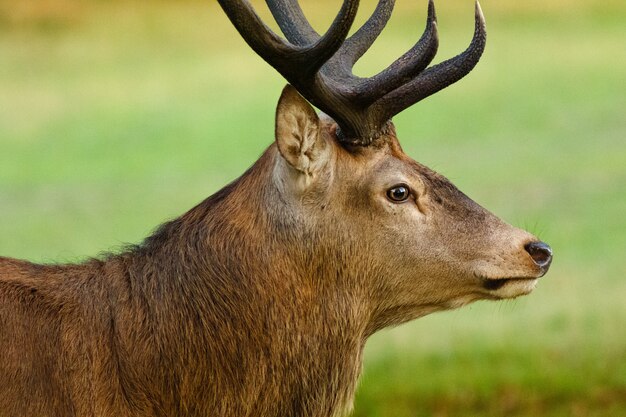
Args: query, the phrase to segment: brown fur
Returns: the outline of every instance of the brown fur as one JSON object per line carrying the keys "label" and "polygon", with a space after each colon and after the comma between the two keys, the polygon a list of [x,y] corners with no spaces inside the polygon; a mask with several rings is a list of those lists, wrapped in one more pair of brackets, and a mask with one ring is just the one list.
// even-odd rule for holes
{"label": "brown fur", "polygon": [[[506,225],[471,201],[442,177],[408,158],[401,150],[392,129],[378,147],[347,150],[334,137],[336,127],[331,120],[318,120],[303,101],[289,92],[282,97],[277,119],[277,140],[245,175],[179,218],[164,225],[142,244],[118,254],[76,265],[41,265],[0,257],[0,416],[190,416],[233,417],[251,416],[330,417],[349,409],[361,366],[362,350],[368,336],[382,327],[397,324],[437,310],[456,307],[476,299],[508,297],[481,287],[487,272],[495,276],[538,275],[521,246],[533,236]],[[384,192],[398,174],[417,191],[415,204],[399,205],[385,201]]]}

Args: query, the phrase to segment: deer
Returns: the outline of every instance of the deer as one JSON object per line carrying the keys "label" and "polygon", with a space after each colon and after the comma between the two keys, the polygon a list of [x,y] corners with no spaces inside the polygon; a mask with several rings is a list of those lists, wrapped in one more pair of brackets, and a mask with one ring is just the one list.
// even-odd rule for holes
{"label": "deer", "polygon": [[364,345],[373,333],[438,311],[457,308],[474,301],[510,299],[531,293],[552,262],[552,248],[530,233],[507,224],[462,193],[450,181],[403,153],[391,117],[466,76],[477,65],[486,43],[485,21],[478,1],[475,6],[475,30],[470,46],[457,56],[429,67],[439,45],[434,2],[429,0],[426,29],[415,45],[385,70],[367,79],[353,75],[353,66],[379,36],[392,13],[395,0],[380,0],[369,19],[348,38],[360,1],[345,0],[327,32],[318,35],[295,0],[265,0],[285,37],[271,31],[247,0],[217,0],[227,16],[250,47],[288,81],[277,104],[274,141],[243,175],[175,220],[165,223],[143,242],[116,253],[70,265],[40,264],[2,257],[0,265],[0,417],[93,416],[329,417],[349,414],[361,370]]}

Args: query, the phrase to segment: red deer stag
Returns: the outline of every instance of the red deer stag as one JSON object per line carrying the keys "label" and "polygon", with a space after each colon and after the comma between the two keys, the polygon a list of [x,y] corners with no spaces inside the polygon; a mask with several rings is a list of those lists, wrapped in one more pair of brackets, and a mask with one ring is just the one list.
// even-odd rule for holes
{"label": "red deer stag", "polygon": [[[477,64],[486,40],[483,14],[476,3],[475,33],[469,48],[458,56],[428,68],[437,48],[437,25],[431,0],[424,36],[409,51],[381,73],[370,78],[354,77],[352,67],[384,28],[395,1],[381,0],[370,19],[351,37],[346,38],[357,11],[358,0],[346,0],[327,33],[321,36],[310,27],[296,0],[266,0],[287,40],[276,35],[260,20],[246,0],[219,0],[220,5],[250,46],[289,81],[277,106],[275,143],[240,178],[177,219],[166,224],[143,243],[124,252],[78,265],[41,265],[0,257],[0,416],[99,416],[326,417],[339,415],[349,410],[360,371],[364,343],[375,331],[440,310],[455,308],[476,300],[512,298],[531,292],[551,263],[551,248],[530,234],[506,224],[468,198],[443,177],[408,157],[400,148],[391,116],[462,78]],[[319,117],[309,102],[327,114]]]}

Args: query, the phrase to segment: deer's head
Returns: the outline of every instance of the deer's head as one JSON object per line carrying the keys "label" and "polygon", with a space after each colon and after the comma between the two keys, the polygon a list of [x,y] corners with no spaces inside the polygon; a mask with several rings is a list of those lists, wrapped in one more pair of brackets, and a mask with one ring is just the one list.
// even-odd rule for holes
{"label": "deer's head", "polygon": [[[399,322],[439,309],[456,307],[478,299],[512,298],[529,293],[548,269],[552,258],[551,248],[532,235],[505,223],[467,197],[445,178],[413,160],[402,151],[391,118],[402,110],[459,80],[473,69],[482,54],[486,39],[485,25],[480,6],[476,3],[474,37],[468,49],[458,56],[428,68],[438,46],[437,27],[433,1],[429,3],[426,30],[416,45],[384,71],[370,78],[360,78],[353,75],[352,68],[381,32],[391,14],[394,0],[381,0],[370,19],[351,38],[346,39],[357,10],[358,0],[346,0],[328,32],[321,37],[311,28],[296,0],[265,0],[288,41],[281,39],[264,25],[246,1],[219,0],[224,10],[249,45],[291,83],[283,92],[277,110],[274,179],[281,194],[282,209],[315,231],[312,235],[337,236],[331,243],[310,242],[312,246],[334,244],[330,251],[351,265],[361,264],[354,269],[376,302],[376,328]],[[319,117],[309,102],[326,114]]]}

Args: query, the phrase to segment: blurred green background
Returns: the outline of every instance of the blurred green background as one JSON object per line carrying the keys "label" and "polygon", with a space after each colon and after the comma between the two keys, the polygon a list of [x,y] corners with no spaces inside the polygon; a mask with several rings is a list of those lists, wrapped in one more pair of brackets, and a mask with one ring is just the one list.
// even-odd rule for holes
{"label": "blurred green background", "polygon": [[[471,76],[395,117],[400,138],[408,154],[452,179],[467,194],[508,221],[540,235],[556,251],[552,269],[530,297],[500,303],[483,302],[455,311],[436,314],[374,336],[367,345],[364,373],[356,399],[354,416],[626,416],[626,1],[551,0],[507,1],[484,0],[482,4],[488,23],[489,40],[484,57]],[[273,140],[273,110],[284,81],[243,43],[214,1],[0,0],[0,254],[42,262],[76,261],[145,237],[157,224],[182,213],[241,174]],[[427,0],[398,0],[395,15],[376,45],[356,69],[366,76],[381,69],[411,46],[423,30]],[[439,0],[440,61],[463,50],[471,38],[474,6],[470,0]],[[311,0],[302,5],[321,31],[328,25],[340,2]],[[359,23],[374,9],[375,1],[363,0]],[[255,2],[264,16],[270,16],[261,1]]]}

